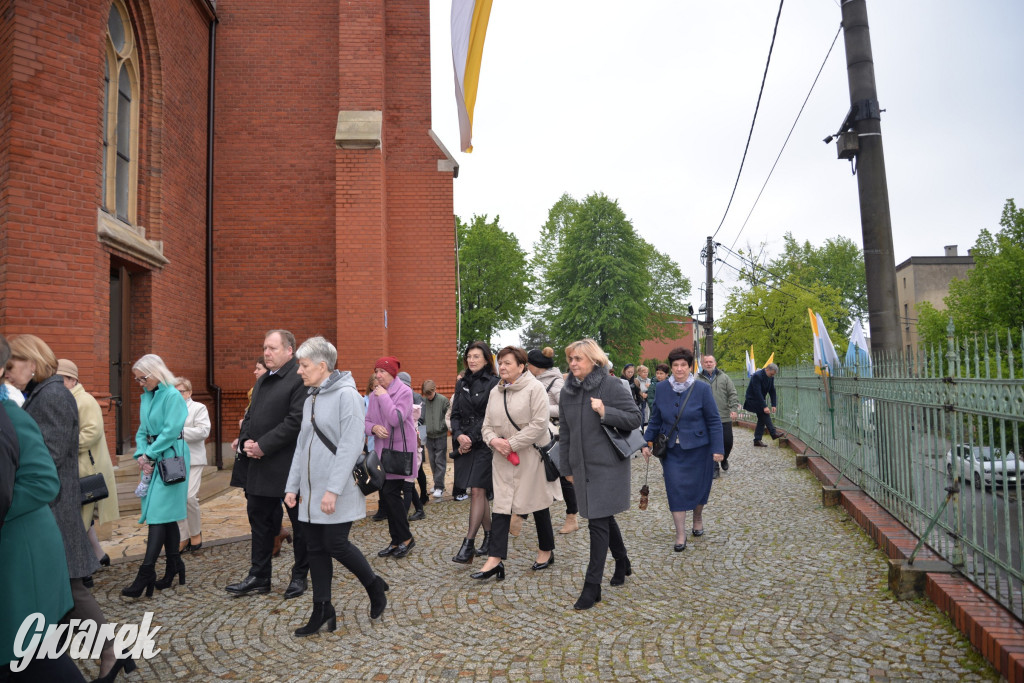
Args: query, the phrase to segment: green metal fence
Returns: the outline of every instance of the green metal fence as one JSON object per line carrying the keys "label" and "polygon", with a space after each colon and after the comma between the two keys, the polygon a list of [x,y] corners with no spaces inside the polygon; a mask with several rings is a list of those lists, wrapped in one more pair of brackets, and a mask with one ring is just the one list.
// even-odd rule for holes
{"label": "green metal fence", "polygon": [[782,367],[775,380],[779,403],[775,422],[812,448],[926,542],[928,546],[1017,616],[1024,620],[1024,504],[1021,497],[1024,466],[1024,344],[1024,331],[996,339],[974,337],[954,342],[951,336],[947,349],[910,356],[875,357],[871,368],[843,368],[826,383],[810,366]]}

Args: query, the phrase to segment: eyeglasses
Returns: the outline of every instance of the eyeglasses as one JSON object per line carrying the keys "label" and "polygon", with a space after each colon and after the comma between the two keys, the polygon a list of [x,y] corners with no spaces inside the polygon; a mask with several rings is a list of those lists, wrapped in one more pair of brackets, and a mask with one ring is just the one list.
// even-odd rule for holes
{"label": "eyeglasses", "polygon": [[147,376],[140,377],[136,377],[135,380],[138,384],[142,385],[146,384],[146,383],[151,375],[145,375]]}

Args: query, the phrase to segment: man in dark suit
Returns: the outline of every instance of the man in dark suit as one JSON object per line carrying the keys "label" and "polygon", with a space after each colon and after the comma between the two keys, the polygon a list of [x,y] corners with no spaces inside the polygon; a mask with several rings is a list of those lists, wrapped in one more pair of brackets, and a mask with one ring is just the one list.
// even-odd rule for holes
{"label": "man in dark suit", "polygon": [[[270,330],[264,340],[264,358],[268,372],[258,379],[253,390],[251,403],[242,424],[238,441],[232,446],[248,457],[245,487],[248,517],[252,533],[251,548],[251,566],[247,577],[241,581],[227,586],[226,590],[235,596],[270,592],[271,560],[275,536],[279,532],[280,509],[300,427],[307,390],[297,372],[294,358],[295,338],[288,330]],[[294,598],[304,593],[307,587],[308,561],[305,543],[295,508],[287,508],[294,535],[293,545],[295,558],[290,583],[284,594],[284,598]]]}
{"label": "man in dark suit", "polygon": [[[771,414],[775,414],[777,403],[777,396],[774,381],[774,377],[778,371],[778,364],[770,363],[763,369],[756,371],[750,378],[747,388],[743,408],[755,414],[757,421],[754,434],[754,445],[758,447],[768,447],[762,441],[763,434],[767,431],[773,440],[786,436],[783,432],[776,429],[771,420]],[[766,401],[766,394],[770,397],[771,403],[770,408]]]}

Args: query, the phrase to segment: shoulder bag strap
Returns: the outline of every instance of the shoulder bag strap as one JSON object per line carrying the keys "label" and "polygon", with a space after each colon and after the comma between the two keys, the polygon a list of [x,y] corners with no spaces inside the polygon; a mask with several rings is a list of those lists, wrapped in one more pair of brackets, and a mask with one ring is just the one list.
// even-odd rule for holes
{"label": "shoulder bag strap", "polygon": [[311,422],[315,432],[324,445],[330,450],[332,454],[336,453],[337,448],[336,444],[325,435],[315,422],[315,408],[316,394],[313,394],[311,409]]}
{"label": "shoulder bag strap", "polygon": [[[396,408],[396,411],[399,417],[399,428],[402,432],[403,438],[403,452],[407,452],[407,439],[404,430],[404,419],[402,415],[401,411]],[[390,437],[389,448],[392,448],[394,444],[394,436],[392,430]]]}
{"label": "shoulder bag strap", "polygon": [[521,429],[516,423],[511,416],[508,410],[507,401],[507,392],[502,392],[504,401],[504,408],[507,416],[510,422],[517,431],[521,431]]}
{"label": "shoulder bag strap", "polygon": [[668,436],[674,431],[689,400],[692,395],[694,388],[692,384],[688,393],[673,424],[669,431],[664,433]]}

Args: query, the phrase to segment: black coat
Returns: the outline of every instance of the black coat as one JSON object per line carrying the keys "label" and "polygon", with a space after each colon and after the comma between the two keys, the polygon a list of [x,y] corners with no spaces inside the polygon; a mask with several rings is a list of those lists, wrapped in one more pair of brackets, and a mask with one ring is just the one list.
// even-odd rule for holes
{"label": "black coat", "polygon": [[239,440],[240,451],[246,440],[256,440],[265,455],[260,459],[247,458],[245,489],[246,493],[263,496],[283,497],[297,439],[301,426],[303,407],[307,394],[307,389],[296,371],[296,360],[292,358],[273,374],[268,372],[258,379],[253,390],[251,405],[242,423]]}
{"label": "black coat", "polygon": [[765,370],[761,369],[756,371],[750,378],[747,388],[743,407],[747,410],[756,413],[762,413],[767,405],[765,399],[766,394],[770,395],[772,406],[777,406],[777,397],[774,382],[774,377],[767,376]]}
{"label": "black coat", "polygon": [[457,383],[452,407],[451,426],[453,444],[457,449],[459,436],[465,434],[472,440],[472,449],[490,448],[483,442],[481,432],[487,405],[491,390],[499,381],[497,376],[489,373],[477,372],[461,379]]}

